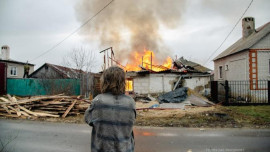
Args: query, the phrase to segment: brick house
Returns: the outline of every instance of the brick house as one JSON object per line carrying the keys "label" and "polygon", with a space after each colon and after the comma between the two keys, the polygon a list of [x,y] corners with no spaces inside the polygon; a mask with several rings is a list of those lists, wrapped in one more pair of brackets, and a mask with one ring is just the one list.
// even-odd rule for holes
{"label": "brick house", "polygon": [[221,81],[226,80],[230,81],[249,80],[251,83],[251,89],[258,89],[258,80],[270,80],[270,22],[267,23],[256,29],[255,28],[255,22],[254,18],[250,17],[242,18],[242,37],[227,49],[217,56],[214,60],[214,81]]}
{"label": "brick house", "polygon": [[263,25],[256,29],[255,28],[255,19],[251,17],[246,17],[242,19],[242,37],[232,45],[220,54],[214,59],[214,79],[212,91],[212,98],[219,101],[224,101],[230,104],[240,104],[244,103],[259,104],[269,104],[270,99],[270,95],[268,93],[268,83],[270,79],[270,22]]}

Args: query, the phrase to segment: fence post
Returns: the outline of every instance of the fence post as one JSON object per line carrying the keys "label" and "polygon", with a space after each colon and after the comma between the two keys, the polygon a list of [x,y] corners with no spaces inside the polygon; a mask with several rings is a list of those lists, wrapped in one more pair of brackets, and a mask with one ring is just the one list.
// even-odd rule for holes
{"label": "fence post", "polygon": [[211,96],[212,100],[216,103],[218,102],[218,87],[217,83],[218,85],[217,81],[211,81]]}
{"label": "fence post", "polygon": [[229,91],[228,80],[225,80],[225,87],[224,85],[225,89],[225,105],[228,105],[229,103]]}
{"label": "fence post", "polygon": [[270,81],[268,81],[268,104],[270,104]]}

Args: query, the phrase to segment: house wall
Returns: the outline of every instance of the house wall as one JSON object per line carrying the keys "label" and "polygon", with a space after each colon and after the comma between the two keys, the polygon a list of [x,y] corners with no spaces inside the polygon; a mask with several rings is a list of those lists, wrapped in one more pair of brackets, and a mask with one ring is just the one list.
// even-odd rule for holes
{"label": "house wall", "polygon": [[183,86],[187,87],[203,95],[209,95],[210,93],[210,75],[208,76],[193,76],[193,77],[189,79],[185,78],[184,80],[184,84]]}
{"label": "house wall", "polygon": [[258,60],[257,62],[258,66],[257,64],[258,70],[258,80],[269,80],[270,78],[270,50],[268,51],[257,51],[257,56]]}
{"label": "house wall", "polygon": [[[217,81],[221,81],[226,80],[230,81],[235,80],[248,80],[249,78],[249,55],[248,51],[244,51],[221,59],[214,61],[214,80]],[[219,77],[219,67],[222,66],[222,78]],[[228,69],[226,70],[225,71],[226,65],[228,65]]]}
{"label": "house wall", "polygon": [[[134,90],[135,93],[142,94],[157,94],[164,93],[172,91],[173,88],[180,76],[179,74],[150,74],[148,75],[142,76],[138,76],[133,78]],[[184,86],[193,89],[198,92],[202,94],[207,95],[210,93],[210,84],[209,86],[210,80],[210,76],[195,76],[190,79],[185,79],[184,82]]]}
{"label": "house wall", "polygon": [[252,49],[269,49],[270,47],[270,33],[268,34],[262,39],[257,43],[250,48]]}
{"label": "house wall", "polygon": [[47,70],[44,65],[41,69],[31,76],[33,78],[39,78],[41,79],[46,78],[55,79],[59,79],[63,78],[59,73],[55,72],[56,71],[52,68],[48,66],[47,65]]}
{"label": "house wall", "polygon": [[179,77],[179,75],[175,74],[148,74],[150,75],[134,77],[133,81],[134,83],[134,92],[140,94],[156,94],[163,93],[167,92],[172,91],[174,84],[178,79]]}
{"label": "house wall", "polygon": [[[257,54],[258,62],[257,60],[258,74],[258,80],[266,80],[270,78],[270,33],[261,40],[253,46],[250,48],[256,50],[257,48]],[[260,50],[262,49],[269,49],[267,50]]]}
{"label": "house wall", "polygon": [[[215,61],[214,64],[215,68],[214,73],[214,80],[228,80],[229,82],[230,98],[234,98],[236,100],[249,100],[263,102],[267,102],[268,100],[267,85],[267,81],[262,81],[254,82],[250,85],[250,78],[249,73],[250,67],[249,63],[250,57],[249,50],[243,52],[232,55]],[[257,55],[257,76],[258,80],[270,80],[270,34],[267,35],[257,43],[250,48],[252,51],[256,51]],[[224,79],[219,79],[218,71],[219,72],[218,68],[221,64],[223,67]],[[224,70],[226,64],[230,65],[228,71]],[[246,79],[248,81],[242,81]],[[220,87],[224,88],[223,86]]]}
{"label": "house wall", "polygon": [[[230,81],[237,80],[249,80],[249,51],[245,51],[214,61],[214,79],[215,81],[222,80],[226,80]],[[258,65],[257,64],[258,70],[258,79],[261,80],[269,79],[270,71],[269,63],[270,57],[269,51],[263,50],[260,49],[270,49],[270,34],[267,34],[266,36],[257,43],[250,48],[257,51]],[[222,70],[223,75],[222,79],[219,78],[219,66],[222,66],[223,72]],[[227,65],[228,65],[228,69],[226,72],[225,67]]]}
{"label": "house wall", "polygon": [[134,90],[134,92],[140,94],[148,94],[149,92],[149,75],[148,75],[144,77],[136,77],[133,79],[133,83],[134,85],[133,84]]}
{"label": "house wall", "polygon": [[[24,65],[15,63],[7,63],[7,78],[23,78],[24,72]],[[11,71],[12,67],[16,67],[17,71],[17,75],[13,76],[15,75],[11,75]],[[29,76],[34,70],[34,66],[29,65],[30,69],[29,70]]]}

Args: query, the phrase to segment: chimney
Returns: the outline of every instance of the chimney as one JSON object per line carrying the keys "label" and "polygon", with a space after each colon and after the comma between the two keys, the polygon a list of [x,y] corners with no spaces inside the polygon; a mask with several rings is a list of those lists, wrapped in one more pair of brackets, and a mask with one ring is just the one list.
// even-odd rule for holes
{"label": "chimney", "polygon": [[246,17],[242,19],[242,35],[244,39],[248,37],[254,32],[255,32],[255,19],[252,17]]}
{"label": "chimney", "polygon": [[9,46],[5,45],[1,47],[1,54],[0,59],[5,60],[9,60],[10,58],[10,50]]}

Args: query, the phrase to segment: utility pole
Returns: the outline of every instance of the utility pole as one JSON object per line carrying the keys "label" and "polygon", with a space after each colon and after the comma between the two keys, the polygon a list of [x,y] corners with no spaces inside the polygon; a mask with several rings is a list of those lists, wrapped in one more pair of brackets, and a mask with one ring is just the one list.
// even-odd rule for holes
{"label": "utility pole", "polygon": [[[112,47],[110,47],[101,51],[100,52],[100,53],[104,52],[104,71],[107,67],[108,68],[113,65],[114,52],[113,51]],[[109,58],[109,54],[108,50],[112,51],[111,52],[110,55],[111,55]],[[109,60],[111,59],[111,66]],[[107,59],[107,64],[106,62]]]}
{"label": "utility pole", "polygon": [[143,55],[142,57],[142,68],[143,66]]}
{"label": "utility pole", "polygon": [[151,53],[151,72],[152,70],[152,51]]}

